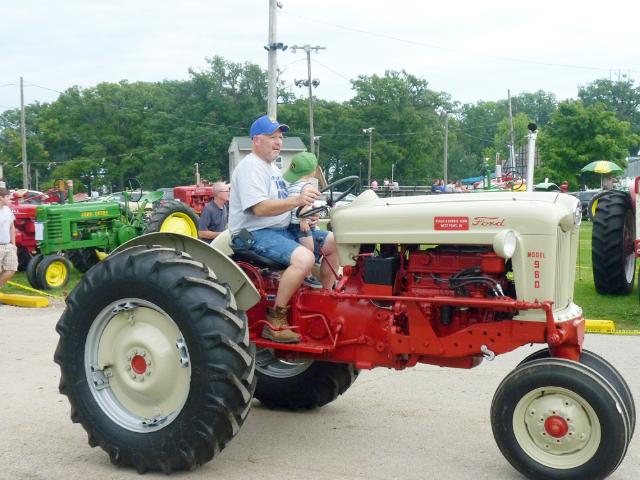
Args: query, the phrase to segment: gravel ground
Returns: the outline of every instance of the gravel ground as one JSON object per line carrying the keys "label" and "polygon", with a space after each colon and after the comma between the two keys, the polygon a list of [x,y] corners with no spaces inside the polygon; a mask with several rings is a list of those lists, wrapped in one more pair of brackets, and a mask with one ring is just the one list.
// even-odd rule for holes
{"label": "gravel ground", "polygon": [[[191,472],[174,474],[176,478],[203,479],[219,478],[230,479],[385,479],[522,479],[501,455],[493,439],[489,419],[491,399],[500,381],[523,357],[537,348],[525,347],[468,371],[423,365],[401,372],[380,369],[363,372],[347,393],[326,407],[310,412],[296,413],[269,411],[255,401],[252,412],[238,435],[215,460]],[[68,399],[58,393],[59,369],[52,359],[58,336],[53,328],[64,307],[58,304],[44,309],[22,309],[0,304],[0,357],[2,394],[0,398],[0,479],[127,479],[140,478],[133,470],[113,467],[102,450],[89,448],[84,430],[70,421]],[[629,384],[636,399],[640,399],[640,338],[588,335],[585,346],[605,357],[618,368]],[[640,479],[640,444],[636,435],[621,466],[610,479]],[[157,474],[145,474],[145,479],[167,478]]]}

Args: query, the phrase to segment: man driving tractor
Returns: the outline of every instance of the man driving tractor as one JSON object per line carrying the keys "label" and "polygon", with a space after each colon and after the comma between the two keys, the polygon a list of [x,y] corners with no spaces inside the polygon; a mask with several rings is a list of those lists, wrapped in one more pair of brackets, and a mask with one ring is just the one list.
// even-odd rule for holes
{"label": "man driving tractor", "polygon": [[229,206],[229,225],[232,236],[232,247],[250,249],[263,256],[287,266],[282,274],[273,309],[269,308],[266,315],[269,323],[279,329],[275,330],[267,326],[263,329],[262,337],[281,343],[298,343],[300,335],[288,328],[289,300],[310,273],[322,249],[323,259],[320,270],[320,279],[324,288],[330,288],[334,279],[331,269],[337,269],[337,257],[332,233],[317,229],[313,230],[315,253],[302,246],[288,229],[291,216],[290,211],[296,207],[311,206],[320,195],[316,188],[306,188],[297,196],[289,197],[281,172],[274,162],[279,156],[283,141],[283,134],[290,128],[265,115],[257,119],[250,128],[250,137],[252,141],[252,152],[241,161],[233,172],[231,180],[231,194]]}

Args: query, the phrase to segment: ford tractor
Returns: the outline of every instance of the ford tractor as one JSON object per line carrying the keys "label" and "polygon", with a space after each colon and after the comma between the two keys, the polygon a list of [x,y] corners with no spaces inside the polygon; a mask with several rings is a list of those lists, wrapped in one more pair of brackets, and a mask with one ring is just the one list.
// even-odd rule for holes
{"label": "ford tractor", "polygon": [[[583,347],[585,318],[572,298],[582,209],[576,198],[553,192],[511,192],[456,195],[380,198],[371,190],[361,193],[351,204],[329,211],[340,263],[332,289],[299,288],[290,301],[290,325],[300,336],[300,343],[280,344],[262,337],[263,328],[279,329],[267,323],[265,311],[273,305],[283,266],[250,250],[232,250],[229,235],[220,235],[212,245],[178,234],[155,233],[131,239],[89,271],[68,297],[66,308],[57,325],[59,341],[54,357],[61,369],[60,390],[71,403],[71,418],[86,430],[90,446],[103,448],[115,465],[132,466],[139,472],[189,470],[212,459],[235,437],[247,417],[254,397],[268,408],[298,410],[321,407],[348,393],[361,370],[382,367],[400,370],[423,364],[469,369],[527,344],[539,344],[542,348],[519,364],[500,384],[491,403],[490,418],[495,441],[507,461],[529,479],[604,479],[622,463],[636,424],[635,406],[629,387],[610,362]],[[348,193],[345,184],[359,180],[347,177],[326,187]]]}

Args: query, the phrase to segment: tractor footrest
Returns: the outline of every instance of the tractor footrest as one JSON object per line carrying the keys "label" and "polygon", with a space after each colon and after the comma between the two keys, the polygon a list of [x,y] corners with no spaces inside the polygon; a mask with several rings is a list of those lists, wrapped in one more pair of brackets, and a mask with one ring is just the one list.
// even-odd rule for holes
{"label": "tractor footrest", "polygon": [[330,352],[332,350],[332,346],[313,342],[308,342],[290,343],[288,344],[276,342],[262,338],[258,338],[254,340],[257,347],[262,348],[278,350],[294,351],[299,352],[318,354],[322,354]]}

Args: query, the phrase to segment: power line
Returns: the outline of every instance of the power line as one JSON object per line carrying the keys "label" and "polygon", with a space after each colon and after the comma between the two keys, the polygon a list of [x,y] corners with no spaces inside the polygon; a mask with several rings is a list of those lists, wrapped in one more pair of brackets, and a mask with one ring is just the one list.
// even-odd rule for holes
{"label": "power line", "polygon": [[[369,31],[362,29],[311,18],[291,12],[283,11],[282,13],[308,21],[318,23],[353,32],[391,40],[411,45],[440,50],[450,52],[507,61],[545,66],[589,70],[593,70],[610,72],[612,68],[599,67],[580,65],[548,62],[505,56],[495,55],[459,49],[406,39],[387,34]],[[628,72],[640,73],[640,70],[628,69],[623,69]]]}

